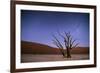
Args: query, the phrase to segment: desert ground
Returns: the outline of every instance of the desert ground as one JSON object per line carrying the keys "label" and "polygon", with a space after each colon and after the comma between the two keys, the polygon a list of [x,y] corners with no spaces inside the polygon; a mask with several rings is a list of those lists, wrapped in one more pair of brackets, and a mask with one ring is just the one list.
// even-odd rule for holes
{"label": "desert ground", "polygon": [[70,58],[65,58],[61,55],[60,54],[56,55],[40,55],[26,54],[22,54],[21,58],[21,62],[24,62],[22,63],[27,62],[41,62],[54,61],[63,61],[76,60],[84,60],[89,59],[89,58],[88,54],[72,54],[72,57]]}

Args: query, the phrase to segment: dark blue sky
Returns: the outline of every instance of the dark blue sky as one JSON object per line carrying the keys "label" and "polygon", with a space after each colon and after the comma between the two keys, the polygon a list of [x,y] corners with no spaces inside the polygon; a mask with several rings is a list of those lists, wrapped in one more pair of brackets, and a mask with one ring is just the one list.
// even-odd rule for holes
{"label": "dark blue sky", "polygon": [[60,36],[59,38],[58,31],[62,34],[64,34],[64,31],[69,32],[72,34],[73,38],[77,40],[76,42],[79,42],[79,46],[81,46],[85,47],[89,46],[89,14],[87,13],[83,13],[67,12],[61,12],[45,11],[37,11],[25,10],[21,10],[21,40],[35,42],[44,44],[54,47],[56,46],[54,45],[52,39],[54,39],[52,35],[53,33],[62,43],[62,40]]}

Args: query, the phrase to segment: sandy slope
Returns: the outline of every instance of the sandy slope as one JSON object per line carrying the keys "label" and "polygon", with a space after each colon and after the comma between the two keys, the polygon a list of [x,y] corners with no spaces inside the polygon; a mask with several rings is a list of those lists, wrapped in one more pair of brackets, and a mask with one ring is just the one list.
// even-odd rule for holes
{"label": "sandy slope", "polygon": [[[50,46],[38,43],[32,42],[21,41],[21,53],[24,54],[61,54],[61,50],[60,52],[59,48],[55,48]],[[71,53],[76,54],[89,54],[89,47],[76,47],[78,48],[73,48],[71,52]]]}

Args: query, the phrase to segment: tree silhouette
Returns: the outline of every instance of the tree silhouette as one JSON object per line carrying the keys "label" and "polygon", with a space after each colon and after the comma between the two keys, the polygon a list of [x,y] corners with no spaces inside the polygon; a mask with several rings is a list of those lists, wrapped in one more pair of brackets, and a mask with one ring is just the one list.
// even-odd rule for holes
{"label": "tree silhouette", "polygon": [[[62,34],[61,36],[60,32],[59,34],[63,39],[63,44],[59,41],[55,35],[53,35],[54,38],[53,42],[60,50],[63,56],[64,57],[71,58],[71,49],[77,47],[77,45],[80,43],[76,43],[76,42],[75,38],[74,40],[71,34],[69,33],[71,32],[66,33],[65,31],[63,36]],[[65,49],[64,50],[64,48],[65,48]]]}

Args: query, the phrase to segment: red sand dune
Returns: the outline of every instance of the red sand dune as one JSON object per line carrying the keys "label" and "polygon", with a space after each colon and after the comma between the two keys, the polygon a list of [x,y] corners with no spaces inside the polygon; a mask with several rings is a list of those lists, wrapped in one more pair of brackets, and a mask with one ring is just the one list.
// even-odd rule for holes
{"label": "red sand dune", "polygon": [[[60,48],[55,48],[42,44],[31,42],[21,41],[21,53],[24,54],[61,54],[60,50],[58,49]],[[76,47],[78,48],[73,48],[71,51],[71,53],[76,54],[88,54],[89,52],[89,48],[87,47]]]}

